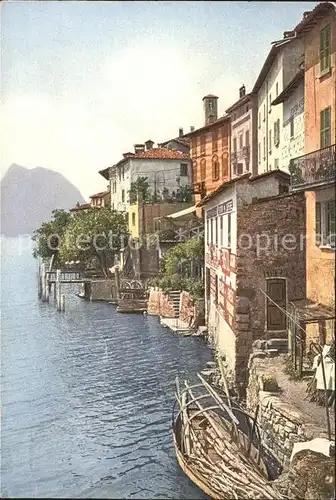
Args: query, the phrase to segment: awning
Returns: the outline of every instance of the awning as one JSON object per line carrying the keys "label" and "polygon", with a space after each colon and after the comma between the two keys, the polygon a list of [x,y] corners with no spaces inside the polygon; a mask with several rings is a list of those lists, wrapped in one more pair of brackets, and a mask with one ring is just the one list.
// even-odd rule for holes
{"label": "awning", "polygon": [[173,213],[165,217],[174,219],[185,216],[186,215],[191,213],[196,212],[196,206],[193,206],[186,209],[182,210],[178,212]]}

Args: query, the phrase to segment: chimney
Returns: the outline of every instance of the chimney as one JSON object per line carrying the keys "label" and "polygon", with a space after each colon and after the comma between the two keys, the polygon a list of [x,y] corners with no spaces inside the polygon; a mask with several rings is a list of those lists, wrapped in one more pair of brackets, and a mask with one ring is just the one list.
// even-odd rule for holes
{"label": "chimney", "polygon": [[284,39],[290,38],[295,36],[295,31],[293,30],[291,31],[286,31],[283,33]]}
{"label": "chimney", "polygon": [[217,104],[218,97],[210,94],[202,98],[203,102],[203,104],[205,119],[205,125],[208,125],[212,123],[217,120],[218,115]]}
{"label": "chimney", "polygon": [[134,146],[134,150],[136,154],[139,153],[141,153],[145,151],[145,145],[143,144],[135,144]]}
{"label": "chimney", "polygon": [[183,128],[179,128],[179,137],[182,137],[184,135],[183,132]]}
{"label": "chimney", "polygon": [[239,97],[240,99],[246,95],[246,89],[244,83],[241,88],[240,86],[239,93]]}
{"label": "chimney", "polygon": [[154,144],[155,143],[151,140],[149,140],[145,142],[146,150],[148,151],[152,149]]}
{"label": "chimney", "polygon": [[196,129],[195,128],[194,126],[190,126],[190,132],[192,132]]}

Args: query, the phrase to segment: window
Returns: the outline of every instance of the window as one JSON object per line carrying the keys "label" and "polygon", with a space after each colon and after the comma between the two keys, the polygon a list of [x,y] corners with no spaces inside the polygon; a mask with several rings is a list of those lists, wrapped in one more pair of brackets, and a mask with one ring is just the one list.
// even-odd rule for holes
{"label": "window", "polygon": [[228,217],[228,247],[230,250],[231,246],[231,213],[229,213],[227,217]]}
{"label": "window", "polygon": [[336,244],[336,240],[335,215],[335,200],[331,200],[324,202],[316,202],[315,211],[315,220],[316,242],[316,246],[325,246],[335,248]]}
{"label": "window", "polygon": [[259,112],[258,120],[259,124],[259,129],[261,126],[261,112]]}
{"label": "window", "polygon": [[221,216],[220,219],[220,238],[219,243],[222,248],[223,246],[223,216]]}
{"label": "window", "polygon": [[193,181],[195,184],[197,181],[197,176],[198,178],[197,171],[197,161],[193,161],[192,167]]}
{"label": "window", "polygon": [[331,145],[331,127],[330,129],[331,121],[331,108],[329,107],[320,112],[320,148],[322,149],[327,147]]}
{"label": "window", "polygon": [[183,177],[187,177],[188,175],[188,164],[180,164],[180,176]]}
{"label": "window", "polygon": [[263,141],[263,158],[265,161],[266,155],[266,139],[264,136]]}
{"label": "window", "polygon": [[243,163],[237,163],[237,175],[242,175],[243,173]]}
{"label": "window", "polygon": [[214,242],[217,247],[218,241],[218,226],[217,217],[215,217],[214,220]]}
{"label": "window", "polygon": [[191,138],[191,156],[193,157],[197,156],[197,138],[193,138],[192,140]]}
{"label": "window", "polygon": [[266,108],[264,103],[263,108],[263,121],[265,121],[266,113]]}
{"label": "window", "polygon": [[213,236],[213,226],[214,220],[212,217],[211,221],[210,234],[210,241],[212,244],[214,240],[213,238],[214,234]]}
{"label": "window", "polygon": [[272,149],[272,131],[270,128],[269,133],[269,143],[268,145],[269,149],[269,153],[271,153]]}
{"label": "window", "polygon": [[218,157],[216,156],[214,156],[212,162],[212,179],[213,181],[217,181],[219,178],[219,166]]}
{"label": "window", "polygon": [[214,129],[212,132],[212,148],[213,152],[218,150],[218,129]]}
{"label": "window", "polygon": [[122,193],[122,202],[126,201],[125,200],[125,191],[123,188]]}
{"label": "window", "polygon": [[259,141],[258,148],[258,161],[260,164],[261,160],[261,144]]}
{"label": "window", "polygon": [[222,178],[227,178],[228,176],[228,158],[227,154],[223,154],[222,157]]}
{"label": "window", "polygon": [[200,173],[201,181],[205,181],[206,179],[206,160],[204,159],[201,160],[200,169]]}
{"label": "window", "polygon": [[277,119],[274,123],[274,145],[277,147],[279,145],[280,141],[280,119]]}
{"label": "window", "polygon": [[276,158],[274,160],[274,169],[279,169],[279,160],[280,159]]}
{"label": "window", "polygon": [[286,279],[282,278],[272,279],[267,279],[266,284],[266,326],[268,331],[280,331],[286,329],[286,316],[284,311],[286,311]]}
{"label": "window", "polygon": [[236,152],[237,150],[237,140],[236,136],[233,140],[233,151]]}
{"label": "window", "polygon": [[248,129],[245,133],[245,146],[249,146],[249,132]]}
{"label": "window", "polygon": [[240,134],[239,137],[239,150],[242,150],[243,146],[243,134]]}
{"label": "window", "polygon": [[278,97],[278,82],[276,82],[275,90],[276,94],[276,97]]}
{"label": "window", "polygon": [[289,123],[290,125],[290,138],[293,139],[294,137],[294,116],[291,116],[290,119]]}
{"label": "window", "polygon": [[329,24],[323,28],[320,32],[320,70],[321,76],[329,72],[331,68],[331,29],[331,25]]}
{"label": "window", "polygon": [[222,147],[227,147],[228,145],[228,132],[227,127],[225,124],[222,128]]}
{"label": "window", "polygon": [[272,103],[271,105],[272,101],[272,97],[270,92],[269,97],[269,113],[271,113],[272,109]]}
{"label": "window", "polygon": [[206,225],[207,229],[207,244],[211,243],[210,242],[210,221],[211,223],[210,219],[207,219]]}
{"label": "window", "polygon": [[135,214],[133,211],[132,216],[132,226],[135,226]]}
{"label": "window", "polygon": [[202,136],[201,134],[200,141],[200,152],[202,154],[200,155],[205,154],[206,145],[206,141],[205,134],[203,134]]}

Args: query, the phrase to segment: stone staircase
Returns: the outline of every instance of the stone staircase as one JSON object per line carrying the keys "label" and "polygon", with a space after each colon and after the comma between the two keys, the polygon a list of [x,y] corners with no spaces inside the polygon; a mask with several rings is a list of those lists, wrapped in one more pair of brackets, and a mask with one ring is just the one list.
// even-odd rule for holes
{"label": "stone staircase", "polygon": [[175,316],[173,317],[177,318],[179,317],[180,309],[180,296],[181,292],[179,291],[170,291],[169,293],[169,297],[171,300],[172,301],[175,314]]}

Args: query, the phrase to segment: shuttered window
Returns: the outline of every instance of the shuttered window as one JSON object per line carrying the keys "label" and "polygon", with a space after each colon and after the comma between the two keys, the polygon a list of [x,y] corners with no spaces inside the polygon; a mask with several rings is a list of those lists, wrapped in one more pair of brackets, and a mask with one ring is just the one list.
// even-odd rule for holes
{"label": "shuttered window", "polygon": [[323,28],[320,32],[320,71],[322,75],[330,71],[331,67],[331,25],[329,24]]}
{"label": "shuttered window", "polygon": [[316,202],[315,209],[315,219],[316,241],[316,245],[319,246],[335,248],[336,243],[335,238],[336,229],[335,224],[335,200],[330,200],[323,202]]}
{"label": "shuttered window", "polygon": [[320,112],[320,148],[322,149],[330,146],[331,144],[331,107],[329,107]]}
{"label": "shuttered window", "polygon": [[326,240],[327,238],[326,244],[330,247],[335,248],[335,200],[331,200],[327,202],[326,207]]}
{"label": "shuttered window", "polygon": [[321,204],[320,202],[316,202],[315,207],[315,237],[316,245],[319,246],[320,246],[321,242]]}
{"label": "shuttered window", "polygon": [[231,248],[231,213],[229,213],[228,216],[228,248]]}
{"label": "shuttered window", "polygon": [[201,181],[205,181],[206,179],[206,160],[204,159],[201,160],[200,169],[200,175]]}
{"label": "shuttered window", "polygon": [[228,176],[228,156],[223,154],[222,157],[222,175],[223,179],[227,178]]}

